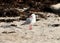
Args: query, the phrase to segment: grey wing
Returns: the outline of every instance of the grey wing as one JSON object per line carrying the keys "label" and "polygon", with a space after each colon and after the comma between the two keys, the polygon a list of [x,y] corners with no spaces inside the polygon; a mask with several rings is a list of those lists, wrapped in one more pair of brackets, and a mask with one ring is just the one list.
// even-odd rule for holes
{"label": "grey wing", "polygon": [[22,25],[30,24],[31,23],[31,19],[29,18],[26,19],[26,20]]}

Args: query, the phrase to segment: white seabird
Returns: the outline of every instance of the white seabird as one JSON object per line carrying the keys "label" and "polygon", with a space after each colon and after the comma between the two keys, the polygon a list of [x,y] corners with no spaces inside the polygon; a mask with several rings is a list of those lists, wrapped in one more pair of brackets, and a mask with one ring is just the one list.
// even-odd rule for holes
{"label": "white seabird", "polygon": [[35,14],[31,14],[31,16],[28,16],[30,17],[25,20],[27,21],[22,24],[24,25],[25,24],[29,24],[29,28],[31,31],[32,28],[32,24],[33,26],[36,22],[36,15]]}

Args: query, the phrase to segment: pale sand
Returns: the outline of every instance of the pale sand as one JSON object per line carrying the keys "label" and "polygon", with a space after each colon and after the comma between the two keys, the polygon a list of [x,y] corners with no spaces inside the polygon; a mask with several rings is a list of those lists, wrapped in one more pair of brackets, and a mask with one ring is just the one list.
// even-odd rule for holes
{"label": "pale sand", "polygon": [[[29,30],[29,25],[20,25],[24,22],[26,21],[15,21],[10,23],[6,23],[2,22],[0,24],[0,43],[60,43],[60,26],[56,26],[56,27],[51,26],[51,25],[56,24],[60,24],[60,17],[55,17],[55,15],[53,14],[50,15],[50,13],[47,13],[51,16],[46,19],[48,20],[46,20],[42,18],[38,21],[37,21],[35,25],[34,24],[32,30]],[[14,24],[18,26],[10,26],[10,24]],[[4,34],[4,32],[5,32],[5,33]],[[12,33],[11,34],[11,32],[12,32]]]}

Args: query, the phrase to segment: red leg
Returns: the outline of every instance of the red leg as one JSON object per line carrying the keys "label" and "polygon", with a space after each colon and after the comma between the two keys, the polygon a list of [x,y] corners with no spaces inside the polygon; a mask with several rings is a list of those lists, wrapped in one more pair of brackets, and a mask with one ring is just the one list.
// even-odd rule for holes
{"label": "red leg", "polygon": [[29,25],[29,30],[32,30],[32,25]]}

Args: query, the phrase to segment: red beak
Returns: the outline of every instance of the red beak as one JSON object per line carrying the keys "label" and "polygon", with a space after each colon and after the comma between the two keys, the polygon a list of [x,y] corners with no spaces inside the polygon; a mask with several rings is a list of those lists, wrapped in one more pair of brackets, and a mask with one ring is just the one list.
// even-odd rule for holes
{"label": "red beak", "polygon": [[33,16],[28,17],[31,18]]}

